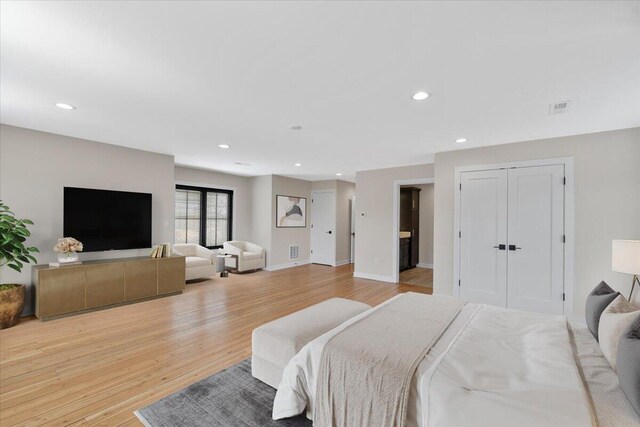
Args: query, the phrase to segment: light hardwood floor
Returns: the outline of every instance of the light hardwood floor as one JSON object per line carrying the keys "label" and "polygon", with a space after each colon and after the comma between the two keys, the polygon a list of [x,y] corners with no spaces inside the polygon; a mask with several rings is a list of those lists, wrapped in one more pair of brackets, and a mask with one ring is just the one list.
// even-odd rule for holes
{"label": "light hardwood floor", "polygon": [[410,269],[402,271],[399,278],[400,283],[405,284],[411,285],[424,286],[432,288],[433,284],[433,269],[416,267]]}
{"label": "light hardwood floor", "polygon": [[30,317],[13,328],[0,331],[0,426],[25,425],[141,425],[132,412],[251,356],[251,331],[261,324],[335,296],[352,299],[375,305],[401,292],[412,291],[430,294],[431,288],[393,284],[353,278],[351,265],[335,268],[316,265],[308,265],[285,270],[231,276],[187,285],[186,291],[181,295],[45,322]]}

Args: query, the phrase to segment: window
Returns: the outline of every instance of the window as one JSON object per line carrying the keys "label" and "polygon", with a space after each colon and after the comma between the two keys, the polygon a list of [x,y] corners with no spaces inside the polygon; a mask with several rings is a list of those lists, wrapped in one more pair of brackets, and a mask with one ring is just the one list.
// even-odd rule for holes
{"label": "window", "polygon": [[220,248],[224,242],[231,240],[233,191],[177,185],[175,199],[175,243],[195,243],[210,248]]}

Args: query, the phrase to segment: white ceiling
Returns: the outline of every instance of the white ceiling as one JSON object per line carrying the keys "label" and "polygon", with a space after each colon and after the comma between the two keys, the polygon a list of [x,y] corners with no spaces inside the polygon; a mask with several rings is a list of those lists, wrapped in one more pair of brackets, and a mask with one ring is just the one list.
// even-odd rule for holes
{"label": "white ceiling", "polygon": [[[310,179],[334,178],[338,171],[348,180],[361,170],[429,162],[440,151],[640,126],[640,2],[205,2],[1,2],[1,123],[175,155],[176,163],[246,175],[281,174]],[[568,113],[548,116],[550,102],[572,100]],[[420,89],[432,94],[427,101],[415,102],[410,96]],[[78,106],[76,111],[64,111],[53,106],[58,101]],[[216,147],[223,142],[233,147],[227,151]],[[464,145],[453,142],[462,136],[469,139]],[[304,126],[299,132],[288,129],[292,125]]]}

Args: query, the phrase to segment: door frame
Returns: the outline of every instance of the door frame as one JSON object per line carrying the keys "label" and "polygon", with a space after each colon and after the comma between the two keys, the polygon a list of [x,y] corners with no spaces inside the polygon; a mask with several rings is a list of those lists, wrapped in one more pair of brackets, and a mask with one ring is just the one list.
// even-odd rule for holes
{"label": "door frame", "polygon": [[[392,271],[393,283],[399,283],[399,229],[400,225],[399,221],[400,201],[400,188],[404,185],[424,185],[435,184],[435,181],[433,177],[426,177],[424,178],[393,180],[393,195],[392,230]],[[434,202],[434,211],[435,209],[435,200]]]}
{"label": "door frame", "polygon": [[350,246],[350,264],[355,264],[355,242],[356,220],[356,196],[353,196],[349,199],[350,203],[350,234],[349,238]]}
{"label": "door frame", "polygon": [[459,285],[460,275],[460,242],[459,238],[461,193],[460,191],[461,173],[465,172],[526,167],[557,165],[564,165],[566,181],[564,195],[564,227],[565,233],[564,256],[564,287],[565,299],[563,305],[564,317],[574,318],[574,195],[574,157],[567,157],[499,163],[482,165],[457,167],[455,169],[454,221],[453,236],[454,245],[453,270],[453,295],[460,299],[460,289]]}
{"label": "door frame", "polygon": [[312,249],[313,251],[313,224],[314,220],[313,215],[313,203],[314,195],[322,193],[330,193],[333,197],[334,208],[333,211],[333,223],[331,252],[333,253],[331,264],[321,264],[324,265],[330,265],[336,268],[336,253],[337,235],[336,231],[337,223],[336,208],[337,210],[336,201],[336,189],[324,189],[322,190],[312,190],[311,193],[312,205],[310,211],[311,224],[309,239],[310,258],[310,263],[314,263]]}

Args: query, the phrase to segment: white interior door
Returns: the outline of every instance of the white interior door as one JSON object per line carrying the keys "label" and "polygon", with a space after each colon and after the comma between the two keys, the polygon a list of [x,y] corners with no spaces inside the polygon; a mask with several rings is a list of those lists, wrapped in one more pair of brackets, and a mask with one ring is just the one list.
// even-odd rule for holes
{"label": "white interior door", "polygon": [[312,192],[311,223],[311,262],[319,264],[335,265],[335,252],[336,248],[335,231],[336,216],[335,203],[335,191],[318,191]]}
{"label": "white interior door", "polygon": [[508,169],[508,272],[507,307],[522,310],[553,314],[563,314],[564,270],[564,165],[541,166]]}
{"label": "white interior door", "polygon": [[507,169],[467,172],[461,173],[460,207],[460,258],[459,262],[460,272],[460,296],[462,300],[506,307],[507,299],[507,270]]}

